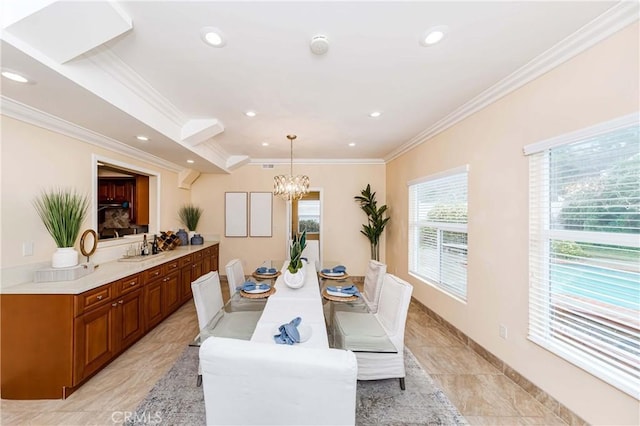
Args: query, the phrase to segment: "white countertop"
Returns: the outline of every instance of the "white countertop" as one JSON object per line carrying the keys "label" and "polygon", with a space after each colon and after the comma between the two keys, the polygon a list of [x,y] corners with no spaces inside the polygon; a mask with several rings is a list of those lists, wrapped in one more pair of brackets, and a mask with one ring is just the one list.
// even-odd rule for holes
{"label": "white countertop", "polygon": [[127,262],[113,261],[100,264],[98,268],[92,273],[73,281],[44,282],[32,282],[24,283],[8,286],[3,286],[0,290],[0,294],[79,294],[98,287],[131,275],[139,273],[145,270],[189,254],[212,246],[219,243],[219,241],[205,241],[203,245],[189,246],[180,246],[175,249],[153,257],[148,260],[137,262]]}

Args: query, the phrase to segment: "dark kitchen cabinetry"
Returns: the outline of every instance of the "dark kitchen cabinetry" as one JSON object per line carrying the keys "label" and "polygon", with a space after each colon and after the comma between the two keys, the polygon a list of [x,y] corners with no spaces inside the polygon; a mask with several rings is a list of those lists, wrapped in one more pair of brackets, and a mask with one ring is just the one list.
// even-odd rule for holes
{"label": "dark kitchen cabinetry", "polygon": [[135,179],[110,179],[105,178],[99,179],[98,188],[98,199],[100,203],[121,203],[125,202],[132,203],[134,195]]}

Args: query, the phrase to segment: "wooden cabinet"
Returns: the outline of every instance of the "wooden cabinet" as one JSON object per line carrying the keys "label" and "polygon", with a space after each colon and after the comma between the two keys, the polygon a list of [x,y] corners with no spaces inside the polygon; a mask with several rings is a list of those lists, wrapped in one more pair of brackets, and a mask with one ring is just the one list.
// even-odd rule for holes
{"label": "wooden cabinet", "polygon": [[120,203],[125,201],[129,202],[133,202],[135,179],[108,179],[104,178],[99,180],[98,185],[98,198],[99,202],[106,203],[112,202],[116,203]]}
{"label": "wooden cabinet", "polygon": [[74,334],[75,343],[74,372],[74,384],[77,384],[97,371],[109,362],[113,357],[127,348],[141,337],[144,331],[143,299],[139,275],[134,275],[76,296],[76,312],[79,316],[75,319]]}
{"label": "wooden cabinet", "polygon": [[208,258],[212,268],[218,265],[218,246],[216,245],[189,254],[128,277],[98,287],[80,294],[3,294],[0,300],[1,347],[0,362],[1,391],[3,399],[58,399],[67,397],[84,382],[124,351],[191,297],[190,283],[206,271],[205,264]]}
{"label": "wooden cabinet", "polygon": [[149,225],[149,176],[136,176],[135,183],[135,188],[132,205],[132,222],[141,225]]}

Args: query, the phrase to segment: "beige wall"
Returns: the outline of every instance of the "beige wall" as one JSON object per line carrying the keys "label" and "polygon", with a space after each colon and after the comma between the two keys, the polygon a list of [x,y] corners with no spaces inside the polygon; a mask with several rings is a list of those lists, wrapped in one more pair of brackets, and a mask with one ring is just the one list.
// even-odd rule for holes
{"label": "beige wall", "polygon": [[[387,170],[387,203],[395,214],[387,234],[386,252],[389,269],[414,284],[414,296],[586,420],[594,424],[639,424],[638,401],[527,340],[528,284],[528,162],[522,151],[525,145],[547,138],[582,128],[639,110],[638,24],[624,30],[389,163]],[[459,166],[469,164],[468,295],[467,304],[458,302],[409,275],[407,271],[407,181]],[[499,339],[499,323],[508,326],[508,340]]]}
{"label": "beige wall", "polygon": [[[322,208],[323,222],[321,246],[324,260],[335,260],[343,262],[351,274],[363,275],[370,253],[368,240],[359,231],[367,218],[353,199],[369,183],[376,192],[379,205],[384,204],[385,194],[385,165],[296,165],[293,173],[309,175],[312,189],[322,191],[323,203]],[[228,175],[201,175],[192,186],[192,201],[203,207],[204,211],[199,230],[204,233],[219,234],[221,239],[220,250],[221,269],[231,259],[240,258],[247,274],[266,259],[286,259],[286,202],[274,196],[273,205],[273,238],[225,238],[224,195],[225,191],[242,191],[247,192],[272,191],[274,176],[288,172],[289,166],[277,166],[272,169],[264,169],[258,165],[247,165]]]}
{"label": "beige wall", "polygon": [[[55,243],[47,232],[32,205],[33,199],[43,190],[59,187],[76,189],[80,192],[91,195],[92,187],[92,155],[96,154],[153,171],[160,174],[161,188],[160,229],[172,229],[178,227],[177,212],[179,205],[189,201],[189,191],[177,188],[177,174],[139,160],[112,152],[64,135],[46,130],[2,115],[1,142],[1,184],[2,194],[1,217],[1,263],[2,269],[42,262],[49,262],[55,249]],[[22,244],[27,241],[34,241],[34,256],[22,256]],[[80,230],[91,228],[91,220],[89,216]]]}

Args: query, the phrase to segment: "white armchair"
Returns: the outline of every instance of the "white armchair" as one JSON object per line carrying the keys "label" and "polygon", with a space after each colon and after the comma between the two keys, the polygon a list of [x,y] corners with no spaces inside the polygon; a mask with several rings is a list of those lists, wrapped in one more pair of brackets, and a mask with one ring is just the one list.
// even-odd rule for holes
{"label": "white armchair", "polygon": [[245,276],[241,261],[240,259],[233,259],[228,262],[225,268],[226,270],[227,278],[230,294],[231,297],[236,291],[236,287],[241,286],[245,281]]}
{"label": "white armchair", "polygon": [[298,425],[354,425],[355,418],[357,362],[353,352],[335,349],[320,349],[211,337],[204,342],[200,350],[200,360],[203,376],[203,385],[207,425],[230,425],[234,424],[251,425],[259,424]]}
{"label": "white armchair", "polygon": [[370,260],[367,269],[364,280],[363,299],[368,306],[371,312],[376,313],[378,309],[378,306],[382,285],[387,268],[386,264],[384,264],[375,260]]}
{"label": "white armchair", "polygon": [[333,322],[333,334],[337,347],[345,347],[376,348],[382,341],[386,342],[388,338],[396,348],[397,353],[356,352],[358,364],[358,380],[372,380],[392,378],[399,378],[401,389],[405,390],[404,341],[405,325],[413,287],[408,283],[391,274],[385,274],[380,294],[378,311],[373,315],[350,311],[335,311]]}

